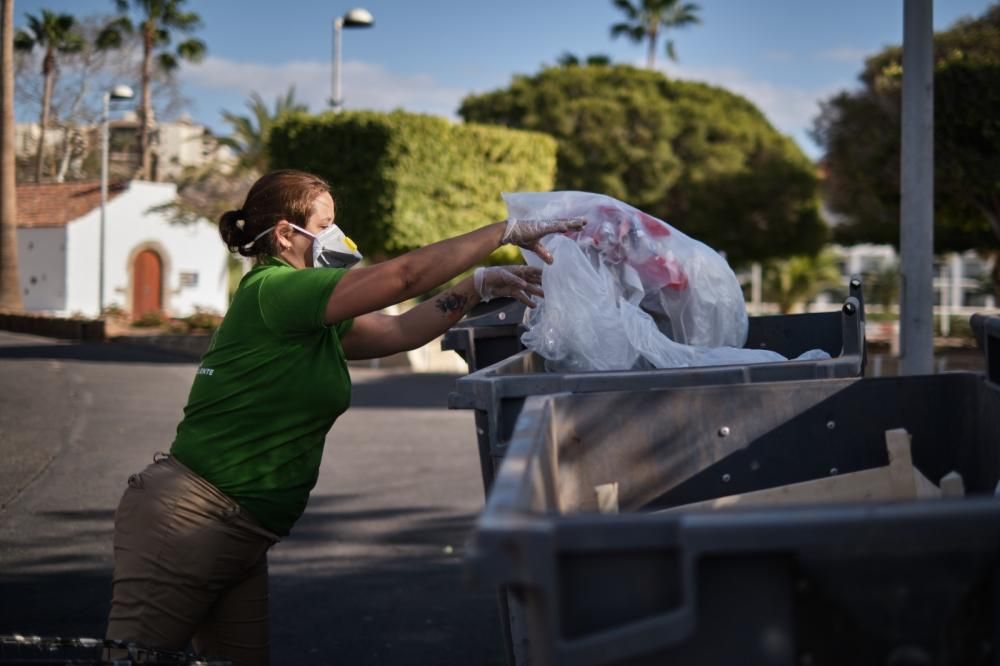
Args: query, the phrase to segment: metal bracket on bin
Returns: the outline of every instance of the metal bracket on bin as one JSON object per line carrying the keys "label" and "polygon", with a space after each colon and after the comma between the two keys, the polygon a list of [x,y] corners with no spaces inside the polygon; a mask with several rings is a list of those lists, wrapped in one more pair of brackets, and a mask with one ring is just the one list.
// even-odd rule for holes
{"label": "metal bracket on bin", "polygon": [[862,359],[862,374],[864,369],[864,330],[863,307],[857,298],[850,296],[842,306],[842,316],[841,321],[843,345],[841,356],[861,355]]}
{"label": "metal bracket on bin", "polygon": [[525,305],[512,299],[503,298],[478,306],[461,321],[444,334],[441,345],[442,350],[452,350],[459,354],[469,366],[469,371],[473,372],[509,357],[523,348],[520,343]]}

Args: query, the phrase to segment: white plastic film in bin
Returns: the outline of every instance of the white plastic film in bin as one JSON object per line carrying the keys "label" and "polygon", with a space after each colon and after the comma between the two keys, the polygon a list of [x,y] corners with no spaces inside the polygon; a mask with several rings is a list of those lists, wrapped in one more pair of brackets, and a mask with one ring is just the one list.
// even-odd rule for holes
{"label": "white plastic film in bin", "polygon": [[[591,193],[566,191],[509,193],[503,194],[511,219],[582,218],[588,222],[582,231],[549,237],[542,242],[556,260],[550,267],[529,251],[523,252],[528,264],[544,267],[543,288],[546,294],[539,307],[528,311],[523,344],[545,358],[548,370],[559,372],[681,367],[782,361],[786,358],[772,351],[741,349],[747,338],[748,319],[741,287],[728,263],[718,252],[656,218],[611,197]],[[807,352],[810,358],[818,358],[815,352]]]}

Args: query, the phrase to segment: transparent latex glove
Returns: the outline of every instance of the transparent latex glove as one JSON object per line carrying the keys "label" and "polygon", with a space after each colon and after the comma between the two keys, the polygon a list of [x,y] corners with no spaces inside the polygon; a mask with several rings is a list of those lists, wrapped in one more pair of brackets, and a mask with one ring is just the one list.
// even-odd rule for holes
{"label": "transparent latex glove", "polygon": [[552,256],[543,246],[540,241],[544,237],[550,234],[581,230],[587,222],[582,218],[555,218],[553,219],[508,219],[506,228],[501,242],[505,244],[512,244],[534,252],[547,263],[551,264],[553,260]]}
{"label": "transparent latex glove", "polygon": [[473,277],[475,288],[483,303],[495,298],[506,297],[514,298],[530,307],[535,307],[535,302],[531,299],[532,295],[540,297],[545,297],[541,287],[542,269],[520,265],[513,266],[485,267],[477,268],[474,272]]}

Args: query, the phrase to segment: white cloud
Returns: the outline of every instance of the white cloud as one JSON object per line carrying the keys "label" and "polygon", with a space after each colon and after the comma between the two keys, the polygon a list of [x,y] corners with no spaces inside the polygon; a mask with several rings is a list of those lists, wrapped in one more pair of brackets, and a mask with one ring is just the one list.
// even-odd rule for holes
{"label": "white cloud", "polygon": [[818,157],[819,149],[807,134],[820,110],[819,103],[846,86],[830,85],[807,88],[781,85],[754,77],[739,68],[682,66],[671,63],[664,68],[669,76],[683,79],[700,81],[725,88],[745,97],[756,105],[779,131],[794,138],[809,157]]}
{"label": "white cloud", "polygon": [[825,51],[818,54],[820,59],[837,62],[854,63],[863,63],[866,58],[872,53],[868,50],[854,47],[841,47]]}
{"label": "white cloud", "polygon": [[[185,65],[183,74],[184,82],[211,89],[235,91],[245,95],[255,91],[268,101],[286,92],[291,85],[295,86],[297,98],[310,106],[315,112],[327,108],[331,92],[331,64],[313,61],[294,61],[276,65],[241,62],[209,56],[201,65]],[[342,86],[345,108],[387,110],[401,108],[411,111],[454,117],[460,102],[468,91],[446,87],[425,74],[407,75],[396,74],[379,65],[357,61],[347,61],[343,63]]]}

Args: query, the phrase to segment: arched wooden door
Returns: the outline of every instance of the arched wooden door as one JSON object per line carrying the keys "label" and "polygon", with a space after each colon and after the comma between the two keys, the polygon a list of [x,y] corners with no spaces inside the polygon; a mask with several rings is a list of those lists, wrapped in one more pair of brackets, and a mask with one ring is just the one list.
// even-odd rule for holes
{"label": "arched wooden door", "polygon": [[136,255],[133,267],[132,316],[135,320],[149,313],[158,313],[162,311],[162,262],[159,255],[155,251],[147,249],[140,252]]}

